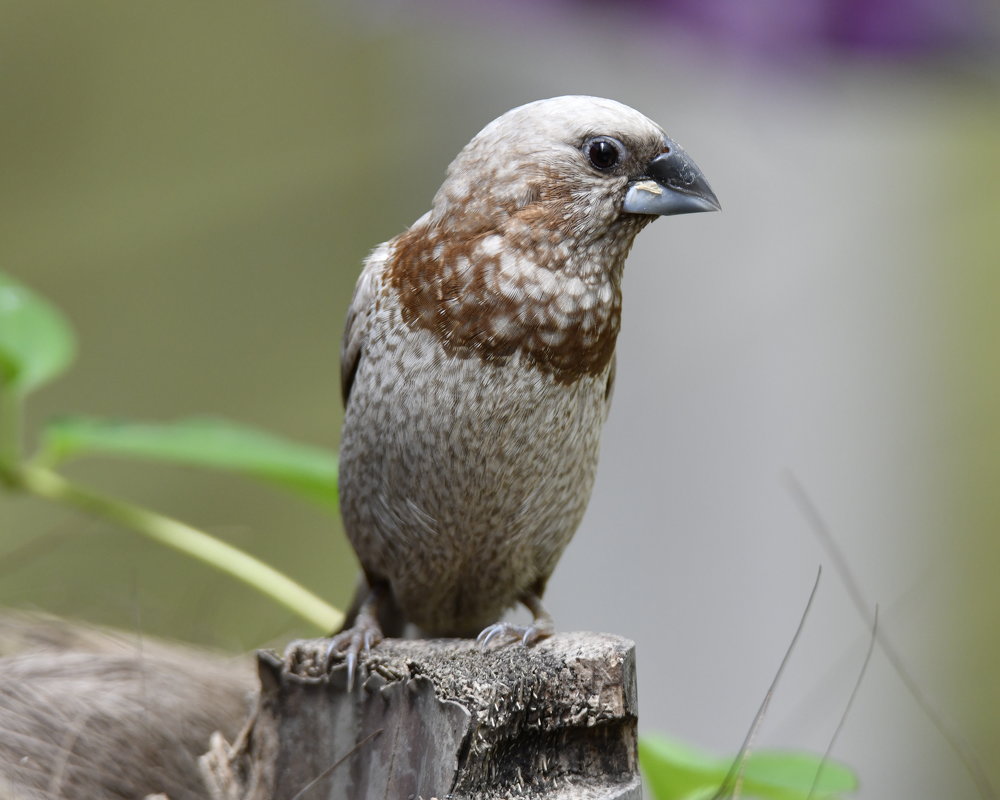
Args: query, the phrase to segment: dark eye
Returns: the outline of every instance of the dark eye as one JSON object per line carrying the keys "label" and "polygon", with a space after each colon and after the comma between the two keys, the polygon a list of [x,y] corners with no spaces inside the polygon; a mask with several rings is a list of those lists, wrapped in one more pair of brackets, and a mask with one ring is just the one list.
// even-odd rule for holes
{"label": "dark eye", "polygon": [[619,164],[623,157],[623,146],[613,138],[601,136],[588,140],[584,145],[583,150],[591,164],[596,168],[603,171],[608,170]]}

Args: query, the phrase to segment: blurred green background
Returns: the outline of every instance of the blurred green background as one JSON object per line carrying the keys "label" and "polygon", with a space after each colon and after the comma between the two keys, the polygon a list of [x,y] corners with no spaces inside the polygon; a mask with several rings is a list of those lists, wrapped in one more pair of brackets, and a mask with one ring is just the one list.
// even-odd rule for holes
{"label": "blurred green background", "polygon": [[[4,268],[55,301],[69,315],[83,344],[73,372],[31,406],[33,423],[67,411],[142,419],[160,419],[205,413],[229,416],[304,440],[335,447],[340,419],[337,350],[344,309],[361,259],[370,245],[407,221],[399,192],[379,192],[375,184],[393,170],[419,174],[433,164],[406,165],[405,143],[419,148],[419,133],[403,137],[388,72],[402,67],[400,43],[376,32],[359,36],[301,6],[294,15],[262,3],[189,7],[27,2],[5,6],[2,83],[4,175],[0,221]],[[116,530],[34,502],[3,499],[7,553],[43,534],[54,533],[51,552],[3,565],[2,600],[118,624],[171,635],[242,649],[294,631],[287,613],[198,565]],[[73,472],[83,479],[215,531],[342,603],[353,581],[355,567],[335,522],[306,505],[236,479],[209,473],[94,462]]]}
{"label": "blurred green background", "polygon": [[[149,3],[6,0],[0,13],[0,267],[51,299],[70,317],[82,344],[72,372],[32,399],[28,427],[65,412],[154,420],[213,413],[335,449],[341,420],[337,358],[344,311],[364,254],[424,213],[451,157],[486,122],[518,103],[562,93],[607,94],[659,120],[696,157],[723,201],[724,214],[659,222],[640,238],[628,270],[618,387],[592,510],[550,584],[549,603],[560,627],[614,630],[638,640],[643,724],[722,750],[735,750],[786,644],[822,553],[781,487],[781,470],[792,469],[814,491],[872,600],[927,692],[976,746],[1000,786],[1000,395],[1000,72],[995,11],[976,4],[976,36],[908,50],[789,34],[784,47],[684,17],[684,3],[620,5],[291,2]],[[205,568],[128,533],[31,499],[0,495],[0,602],[238,650],[317,633],[268,601]],[[251,551],[337,604],[349,598],[357,568],[336,519],[278,491],[210,472],[93,460],[66,468],[78,480],[188,521]],[[876,660],[836,754],[860,770],[863,797],[975,797],[971,784],[885,665]],[[829,569],[798,669],[780,690],[766,743],[822,749],[848,692],[868,635]]]}

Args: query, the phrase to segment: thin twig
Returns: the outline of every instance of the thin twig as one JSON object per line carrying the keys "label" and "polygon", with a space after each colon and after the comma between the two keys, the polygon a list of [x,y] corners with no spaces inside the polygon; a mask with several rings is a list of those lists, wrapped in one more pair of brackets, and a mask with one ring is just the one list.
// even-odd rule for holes
{"label": "thin twig", "polygon": [[[890,641],[883,628],[877,628],[875,638],[888,660],[911,695],[963,764],[984,800],[996,800],[997,796],[979,758],[969,743],[930,702],[906,667],[903,660]],[[869,626],[874,628],[874,618],[846,558],[840,549],[825,519],[798,478],[790,471],[786,473],[786,482],[790,495],[832,561],[859,614]]]}
{"label": "thin twig", "polygon": [[719,789],[711,800],[719,800],[724,797],[731,783],[735,791],[738,784],[742,784],[742,779],[750,746],[758,731],[779,682],[803,629],[818,589],[822,572],[821,565],[817,571],[816,578],[797,627],[770,685],[736,756]]}
{"label": "thin twig", "polygon": [[874,610],[874,620],[867,652],[853,688],[839,721],[832,735],[818,767],[808,795],[806,800],[811,800],[819,784],[822,773],[829,759],[836,741],[844,725],[867,670],[874,648],[878,626],[878,617],[879,609],[877,603]]}

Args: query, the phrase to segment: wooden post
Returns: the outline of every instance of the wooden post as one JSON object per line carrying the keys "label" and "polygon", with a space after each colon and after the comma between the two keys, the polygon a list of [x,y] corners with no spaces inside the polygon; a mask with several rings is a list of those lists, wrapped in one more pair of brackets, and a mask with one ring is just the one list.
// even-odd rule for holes
{"label": "wooden post", "polygon": [[200,765],[215,800],[362,800],[368,798],[500,798],[642,800],[637,765],[637,721],[634,644],[617,636],[587,633],[559,634],[532,647],[510,646],[483,651],[468,640],[386,640],[373,650],[364,681],[349,693],[343,665],[323,676],[324,639],[298,642],[288,665],[271,652],[258,654],[261,689],[257,710],[232,746],[217,734]]}

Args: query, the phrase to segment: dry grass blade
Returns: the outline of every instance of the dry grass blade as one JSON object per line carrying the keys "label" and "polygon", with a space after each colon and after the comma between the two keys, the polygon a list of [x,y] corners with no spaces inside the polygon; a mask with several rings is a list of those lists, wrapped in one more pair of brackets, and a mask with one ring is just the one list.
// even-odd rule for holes
{"label": "dry grass blade", "polygon": [[891,643],[883,629],[875,628],[876,621],[847,561],[824,518],[804,487],[794,474],[790,472],[785,475],[790,494],[837,570],[859,614],[875,632],[874,637],[902,682],[928,718],[945,739],[965,767],[983,800],[997,800],[996,792],[987,775],[978,756],[968,742],[930,702],[908,670],[902,658]]}

